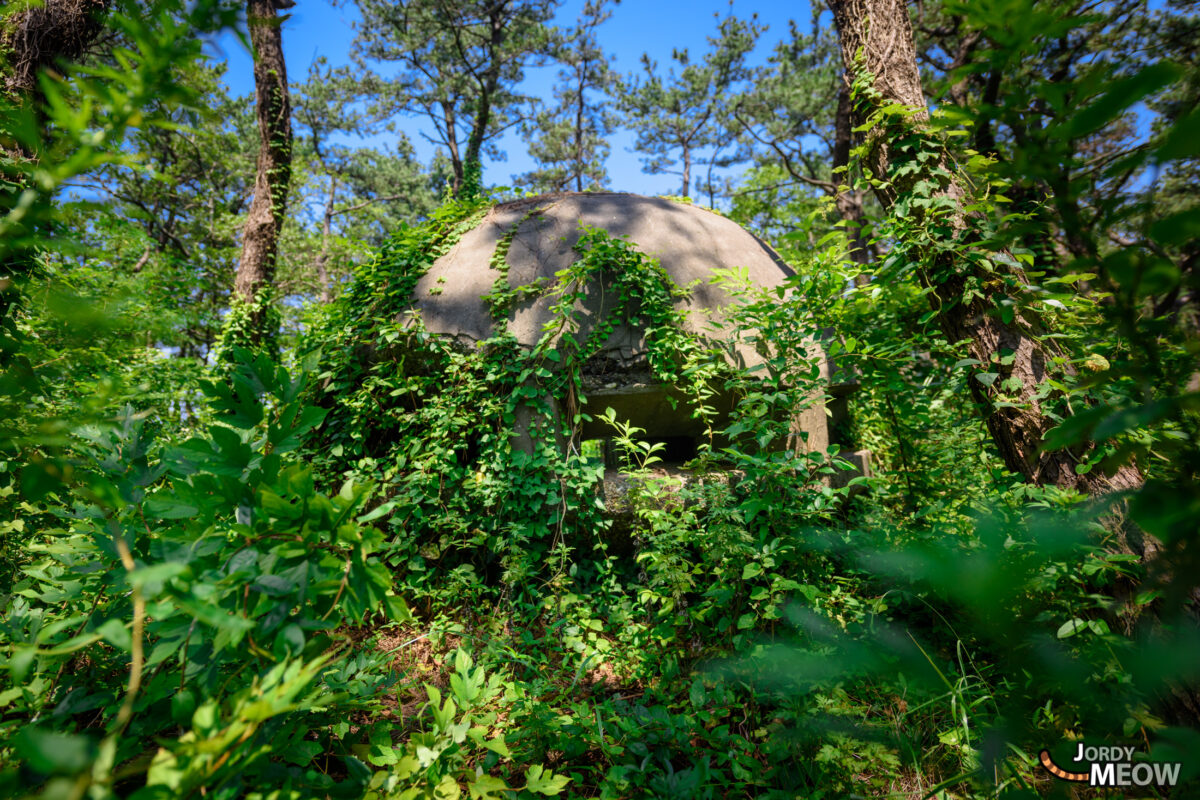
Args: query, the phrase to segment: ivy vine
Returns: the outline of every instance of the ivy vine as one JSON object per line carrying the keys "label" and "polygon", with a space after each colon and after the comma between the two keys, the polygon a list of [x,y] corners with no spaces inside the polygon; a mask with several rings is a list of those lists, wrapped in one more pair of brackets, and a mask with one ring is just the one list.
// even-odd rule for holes
{"label": "ivy vine", "polygon": [[[492,336],[472,347],[429,332],[412,309],[417,280],[487,214],[488,208],[474,201],[453,201],[423,225],[396,233],[373,261],[359,269],[351,286],[308,339],[321,381],[317,401],[329,408],[317,465],[329,477],[348,476],[378,482],[400,545],[397,557],[411,569],[462,575],[463,591],[479,583],[468,578],[484,572],[514,588],[545,566],[547,556],[574,547],[604,547],[582,536],[605,528],[595,490],[604,470],[598,458],[585,456],[577,440],[583,400],[582,376],[620,325],[628,326],[644,334],[646,362],[655,379],[683,389],[700,415],[713,413],[705,404],[715,382],[728,368],[714,348],[685,328],[686,313],[675,306],[690,290],[676,285],[658,261],[601,229],[584,229],[575,247],[577,257],[569,267],[519,286],[511,285],[507,255],[519,231],[550,208],[536,204],[506,229],[488,262],[498,276],[483,299],[494,324]],[[508,329],[509,314],[521,304],[547,296],[553,316],[532,346],[523,346]],[[614,300],[604,319],[593,320],[581,313],[590,286],[601,285]],[[530,435],[521,447],[513,439],[518,428]]]}

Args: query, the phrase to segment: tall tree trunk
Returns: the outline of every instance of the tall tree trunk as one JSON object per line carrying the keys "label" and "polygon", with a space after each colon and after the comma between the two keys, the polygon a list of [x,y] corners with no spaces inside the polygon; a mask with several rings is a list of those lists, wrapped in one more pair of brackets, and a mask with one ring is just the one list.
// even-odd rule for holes
{"label": "tall tree trunk", "polygon": [[[490,121],[492,100],[498,90],[502,67],[501,49],[505,38],[505,3],[498,3],[489,8],[490,31],[489,44],[489,52],[490,60],[482,78],[478,81],[479,89],[474,118],[464,157],[464,175],[469,174],[472,180],[482,182],[481,167],[482,146],[486,138]],[[474,192],[482,189],[481,185],[459,186],[459,188]]]}
{"label": "tall tree trunk", "polygon": [[583,191],[583,177],[585,169],[583,146],[584,139],[585,83],[589,60],[585,57],[577,68],[578,77],[574,134],[575,180],[577,193]]}
{"label": "tall tree trunk", "polygon": [[286,70],[282,49],[281,22],[276,10],[293,6],[292,0],[247,0],[247,17],[254,58],[255,98],[260,141],[255,188],[244,231],[243,247],[235,282],[235,298],[248,305],[250,313],[246,323],[244,343],[258,347],[274,337],[272,316],[263,303],[264,292],[273,286],[280,231],[283,224],[291,173],[292,138],[291,113]]}
{"label": "tall tree trunk", "polygon": [[332,220],[335,213],[334,206],[336,195],[338,179],[336,174],[331,173],[327,201],[323,213],[321,248],[314,264],[320,288],[320,299],[323,304],[329,304],[332,300],[332,292],[327,268],[330,246]]}
{"label": "tall tree trunk", "polygon": [[[871,243],[866,234],[866,217],[863,204],[863,193],[850,187],[850,176],[843,173],[839,175],[837,169],[849,167],[853,135],[852,107],[849,87],[843,83],[839,91],[837,109],[835,115],[833,157],[834,183],[838,188],[835,192],[835,206],[841,219],[846,223],[846,230],[850,245],[850,258],[857,264],[865,266],[873,260],[874,255]],[[864,285],[868,279],[864,273],[855,278],[857,285]],[[839,190],[844,183],[847,188],[843,191]]]}
{"label": "tall tree trunk", "polygon": [[441,106],[444,126],[446,131],[446,142],[452,169],[451,186],[451,192],[454,196],[458,195],[461,189],[464,174],[463,163],[459,153],[455,111],[452,103],[444,102]]}
{"label": "tall tree trunk", "polygon": [[[950,342],[967,341],[970,355],[995,377],[987,384],[973,377],[969,382],[973,397],[986,416],[988,430],[1007,466],[1035,483],[1073,489],[1094,496],[1138,488],[1144,481],[1138,467],[1126,463],[1112,477],[1095,468],[1080,476],[1075,470],[1076,458],[1065,449],[1045,454],[1040,447],[1052,422],[1043,414],[1036,388],[1049,374],[1059,353],[1047,344],[1045,323],[1026,310],[1015,311],[1008,323],[998,314],[1001,299],[1017,298],[1027,283],[1024,274],[1013,266],[1004,281],[984,272],[974,261],[955,254],[952,249],[930,249],[921,255],[928,266],[925,278],[941,328]],[[908,12],[903,0],[828,0],[839,31],[843,59],[848,75],[861,68],[871,74],[878,96],[856,109],[861,121],[878,107],[898,103],[915,110],[907,124],[919,127],[929,118],[918,73]],[[964,207],[971,198],[947,163],[936,164],[939,178],[929,166],[895,162],[913,157],[897,150],[894,159],[887,132],[876,129],[867,133],[867,167],[879,177],[889,175],[889,168],[906,167],[910,170],[898,185],[886,183],[875,192],[885,209],[920,180],[931,180],[939,188],[934,199],[949,199],[957,210],[949,226],[960,233],[972,223]],[[1172,566],[1157,557],[1164,553],[1158,541],[1142,533],[1118,506],[1104,521],[1115,537],[1111,547],[1139,557],[1170,587]],[[1166,718],[1194,726],[1200,717],[1200,692],[1190,685],[1171,681],[1157,690]],[[1115,591],[1126,609],[1115,621],[1130,632],[1143,616],[1131,600],[1137,587],[1130,581],[1119,581]],[[1183,619],[1195,626],[1200,602],[1200,587],[1193,587]],[[1010,377],[1020,381],[1006,391],[1017,403],[999,405],[1001,384]],[[986,300],[976,293],[964,300],[968,286],[999,290]],[[1152,625],[1159,625],[1156,608],[1148,610]]]}
{"label": "tall tree trunk", "polygon": [[[971,394],[985,415],[986,425],[1007,467],[1039,485],[1053,485],[1095,495],[1138,487],[1143,479],[1137,468],[1127,464],[1110,477],[1097,468],[1081,475],[1076,472],[1077,456],[1066,450],[1043,452],[1041,447],[1052,420],[1044,414],[1037,387],[1050,376],[1059,353],[1045,342],[1045,323],[1028,310],[1017,310],[1008,321],[999,314],[1003,292],[1015,299],[1026,284],[1025,276],[1015,267],[1009,268],[1008,280],[1001,280],[952,250],[929,247],[922,255],[927,267],[924,278],[931,289],[930,302],[949,342],[966,341],[970,356],[980,362],[977,375],[969,381]],[[897,103],[914,110],[907,123],[919,128],[928,118],[907,8],[903,0],[828,0],[838,29],[844,64],[849,76],[863,68],[871,75],[877,98],[861,101],[855,111],[860,123],[876,108]],[[877,187],[876,196],[886,209],[921,179],[935,182],[938,198],[951,200],[959,210],[949,226],[960,233],[971,223],[964,208],[969,198],[963,184],[954,178],[953,168],[943,163],[907,171],[903,179]],[[867,133],[866,167],[878,177],[896,174],[898,167],[912,167],[910,154],[892,150],[888,134],[878,128]],[[985,299],[975,290],[982,287],[994,294]]]}
{"label": "tall tree trunk", "polygon": [[682,153],[682,180],[681,197],[690,197],[689,192],[691,169],[691,152],[690,147],[684,146]]}

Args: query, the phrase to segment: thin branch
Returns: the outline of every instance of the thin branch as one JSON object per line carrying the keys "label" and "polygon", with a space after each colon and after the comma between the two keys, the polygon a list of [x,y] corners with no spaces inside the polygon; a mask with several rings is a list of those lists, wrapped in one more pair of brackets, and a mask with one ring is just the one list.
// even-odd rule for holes
{"label": "thin branch", "polygon": [[402,199],[408,195],[405,194],[396,194],[369,199],[355,205],[334,210],[330,212],[329,216],[335,216],[356,211],[378,202],[387,202]]}

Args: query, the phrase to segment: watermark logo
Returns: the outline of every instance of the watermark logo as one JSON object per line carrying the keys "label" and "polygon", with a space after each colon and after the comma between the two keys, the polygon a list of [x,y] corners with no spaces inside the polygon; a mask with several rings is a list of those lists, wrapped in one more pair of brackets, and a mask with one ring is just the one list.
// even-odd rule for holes
{"label": "watermark logo", "polygon": [[1088,771],[1076,772],[1065,770],[1056,764],[1048,750],[1043,749],[1040,754],[1040,763],[1049,773],[1062,780],[1087,784],[1092,787],[1119,788],[1156,786],[1175,786],[1179,779],[1181,763],[1133,761],[1135,747],[1113,746],[1088,746],[1080,741],[1073,758],[1073,762],[1088,764]]}

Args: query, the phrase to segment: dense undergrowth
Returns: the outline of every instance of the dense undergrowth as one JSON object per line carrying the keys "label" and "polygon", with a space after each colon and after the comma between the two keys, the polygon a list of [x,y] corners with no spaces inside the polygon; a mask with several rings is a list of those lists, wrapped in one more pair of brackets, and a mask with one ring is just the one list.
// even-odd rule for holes
{"label": "dense undergrowth", "polygon": [[[9,568],[19,573],[5,611],[9,687],[3,692],[10,790],[150,796],[301,796],[500,797],[511,791],[597,797],[867,796],[1038,792],[1055,788],[1035,766],[1036,750],[1099,730],[1104,741],[1142,741],[1152,731],[1161,758],[1195,745],[1187,728],[1164,728],[1154,687],[1191,670],[1198,647],[1190,636],[1133,638],[1120,628],[1130,612],[1116,601],[1136,562],[1101,547],[1095,513],[1079,498],[1026,486],[1002,470],[958,396],[962,378],[883,339],[845,337],[833,348],[856,365],[866,392],[853,426],[876,449],[877,475],[865,496],[827,486],[835,456],[780,449],[788,414],[821,386],[803,345],[836,311],[850,331],[860,293],[843,291],[839,244],[809,254],[785,299],[744,294],[738,323],[769,357],[759,375],[727,369],[716,345],[683,334],[668,278],[629,245],[594,231],[582,237],[578,264],[546,287],[493,290],[498,335],[472,350],[428,334],[405,313],[417,276],[483,213],[483,203],[449,203],[425,225],[400,232],[304,339],[294,374],[243,351],[238,369],[200,384],[208,408],[182,427],[148,431],[146,413],[135,409],[37,441],[34,459],[8,487],[6,501],[30,526],[8,530]],[[647,325],[655,372],[685,385],[699,408],[717,385],[740,398],[724,429],[732,445],[700,453],[684,486],[656,467],[656,450],[614,418],[614,436],[632,475],[627,541],[617,541],[595,491],[604,467],[547,401],[580,392],[579,369],[619,320]],[[501,325],[508,308],[536,291],[561,296],[559,319],[531,352],[517,347]],[[576,335],[573,292],[602,273],[618,284],[617,315],[590,335]],[[512,427],[523,407],[542,436],[531,452],[512,445]],[[928,370],[941,388],[900,394],[895,371]],[[903,304],[903,284],[888,293],[869,287],[871,315]]]}
{"label": "dense undergrowth", "polygon": [[[167,77],[181,37],[130,22],[135,69],[105,85],[80,75],[71,101],[93,113],[44,146],[76,155],[5,173],[31,187],[21,210],[7,204],[1,257],[21,297],[0,322],[0,792],[18,797],[432,797],[992,797],[1073,796],[1036,763],[1043,747],[1065,766],[1076,742],[1132,746],[1146,758],[1183,764],[1178,787],[1145,787],[1146,796],[1194,796],[1200,741],[1186,696],[1200,663],[1200,639],[1184,602],[1195,589],[1198,399],[1188,384],[1199,352],[1186,321],[1152,313],[1153,298],[1185,281],[1157,254],[1110,242],[1066,275],[1044,271],[1020,237],[1032,216],[993,193],[1015,176],[981,156],[962,168],[981,189],[969,242],[905,213],[906,203],[932,205],[930,186],[914,186],[875,233],[888,255],[866,275],[837,233],[812,241],[805,230],[779,244],[798,274],[783,293],[760,295],[725,273],[715,277],[741,300],[732,325],[765,359],[752,374],[729,368],[720,341],[687,335],[673,302],[680,292],[651,258],[597,230],[583,233],[576,262],[553,282],[513,288],[503,273],[505,241],[492,261],[502,274],[489,297],[497,333],[475,349],[428,334],[407,312],[418,277],[490,208],[492,200],[449,201],[422,223],[397,231],[334,304],[307,313],[305,334],[287,345],[282,361],[240,350],[214,372],[179,365],[128,334],[143,327],[137,299],[102,270],[77,266],[47,231],[53,188],[108,156],[87,148],[92,128],[155,124],[132,115]],[[1004,469],[968,396],[968,381],[1004,381],[1004,364],[974,364],[932,327],[921,263],[906,245],[934,237],[948,250],[990,245],[1027,265],[1034,282],[1023,300],[1052,317],[1063,358],[1046,381],[1045,405],[1061,422],[1050,444],[1092,454],[1078,469],[1112,469],[1135,458],[1148,480],[1124,508],[1023,481]],[[603,460],[577,433],[581,367],[622,321],[647,330],[649,370],[679,386],[724,445],[701,449],[683,484],[633,428],[613,417],[613,440],[631,478],[618,525],[597,495]],[[874,477],[835,490],[836,454],[788,449],[789,415],[827,389],[810,344],[816,338],[862,384],[846,434],[873,451]],[[534,348],[520,348],[500,323],[534,295],[552,298],[556,315]],[[1194,222],[1181,213],[1141,225],[1161,252],[1195,252]],[[617,293],[614,316],[588,328],[574,310],[587,282],[603,278]],[[1157,561],[1114,546],[1131,524],[1162,540]],[[1139,156],[1158,165],[1193,152],[1171,130]],[[896,136],[895,147],[942,148],[952,136]],[[727,420],[707,404],[718,391],[738,398]],[[1119,87],[1102,97],[1120,113],[1137,100]],[[526,448],[513,439],[518,424],[538,433]]]}

